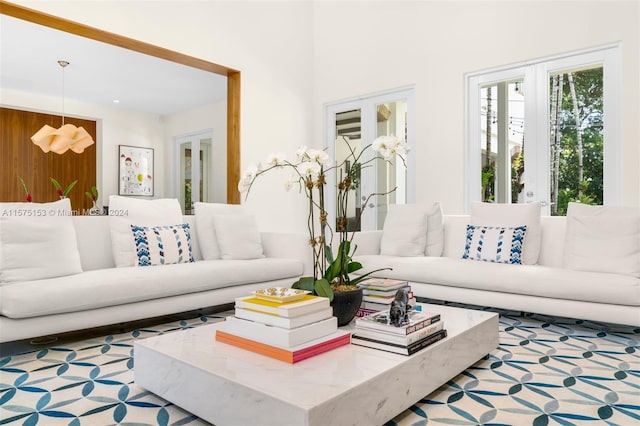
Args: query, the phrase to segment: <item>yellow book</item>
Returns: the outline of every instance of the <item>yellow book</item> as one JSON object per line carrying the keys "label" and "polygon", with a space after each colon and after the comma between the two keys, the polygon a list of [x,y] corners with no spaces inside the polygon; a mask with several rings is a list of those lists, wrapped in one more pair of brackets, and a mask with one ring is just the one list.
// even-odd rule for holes
{"label": "yellow book", "polygon": [[253,296],[248,296],[235,299],[235,306],[244,309],[285,317],[293,317],[306,314],[312,312],[318,311],[330,306],[329,299],[324,297],[309,295],[305,295],[305,297],[299,300],[282,303],[260,299]]}

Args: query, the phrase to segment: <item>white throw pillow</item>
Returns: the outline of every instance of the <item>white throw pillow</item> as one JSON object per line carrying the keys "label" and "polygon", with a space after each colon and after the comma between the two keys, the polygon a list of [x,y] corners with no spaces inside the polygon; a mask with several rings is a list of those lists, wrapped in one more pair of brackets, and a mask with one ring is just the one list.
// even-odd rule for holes
{"label": "white throw pillow", "polygon": [[513,227],[526,226],[526,232],[522,250],[522,264],[536,264],[538,259],[541,245],[541,238],[542,230],[540,222],[541,207],[540,202],[521,204],[485,203],[475,202],[471,204],[471,215],[470,219],[471,225],[475,225],[501,227]]}
{"label": "white throw pillow", "polygon": [[135,266],[151,266],[194,262],[191,244],[190,227],[187,223],[178,225],[150,227],[143,227],[131,225],[137,255]]}
{"label": "white throw pillow", "polygon": [[183,222],[181,209],[177,199],[162,199],[148,200],[112,195],[109,198],[109,224],[113,255],[116,267],[134,266],[136,259],[136,247],[133,241],[131,225],[144,226],[160,226],[173,225]]}
{"label": "white throw pillow", "polygon": [[427,216],[427,237],[425,254],[428,256],[433,256],[438,257],[442,256],[444,245],[444,218],[442,209],[439,202],[433,202],[435,203],[423,205]]}
{"label": "white throw pillow", "polygon": [[526,226],[512,227],[492,227],[468,225],[465,248],[462,258],[466,259],[496,263],[517,264],[521,264],[521,255],[523,243],[526,233]]}
{"label": "white throw pillow", "polygon": [[600,206],[593,206],[570,202],[567,213],[567,228],[564,251],[564,266],[570,269],[586,271],[625,274],[640,277],[640,210],[628,207]]}
{"label": "white throw pillow", "polygon": [[231,215],[246,214],[243,206],[239,205],[216,203],[207,203],[198,202],[194,203],[195,211],[196,232],[203,259],[207,260],[220,259],[221,254],[213,218],[217,215]]}
{"label": "white throw pillow", "polygon": [[260,236],[255,219],[253,215],[240,214],[214,215],[213,220],[222,259],[228,260],[232,259],[239,260],[262,258],[264,257],[263,249]]}
{"label": "white throw pillow", "polygon": [[428,226],[427,220],[427,216],[424,209],[411,204],[391,204],[389,208],[384,225],[381,240],[381,255],[408,257],[424,256],[426,247]]}
{"label": "white throw pillow", "polygon": [[0,203],[0,283],[6,283],[27,281],[51,278],[76,274],[82,272],[81,262],[77,244],[75,229],[71,216],[71,207],[70,200],[66,198],[52,203]]}

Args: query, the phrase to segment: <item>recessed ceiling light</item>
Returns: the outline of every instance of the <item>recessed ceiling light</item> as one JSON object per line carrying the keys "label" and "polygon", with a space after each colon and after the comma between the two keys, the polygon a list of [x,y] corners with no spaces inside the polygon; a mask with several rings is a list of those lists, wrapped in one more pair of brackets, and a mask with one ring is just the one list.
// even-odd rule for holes
{"label": "recessed ceiling light", "polygon": [[117,99],[115,99],[114,98],[113,103],[119,103],[121,102]]}

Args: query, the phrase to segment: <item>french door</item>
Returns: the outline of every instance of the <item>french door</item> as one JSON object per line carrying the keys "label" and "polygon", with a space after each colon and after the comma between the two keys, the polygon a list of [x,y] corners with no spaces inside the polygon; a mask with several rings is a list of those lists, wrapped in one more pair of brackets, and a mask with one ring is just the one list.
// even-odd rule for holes
{"label": "french door", "polygon": [[[415,96],[413,88],[405,88],[325,105],[326,141],[329,155],[336,160],[337,165],[343,164],[348,157],[349,149],[359,153],[364,149],[361,164],[370,160],[376,155],[369,145],[379,136],[394,135],[405,141],[411,149],[415,151]],[[413,167],[415,154],[408,155],[406,167],[400,159],[393,159],[391,163],[381,160],[376,160],[360,170],[360,185],[350,193],[347,219],[347,231],[382,229],[389,204],[402,204],[414,201],[415,194],[414,179],[415,167]],[[337,169],[327,176],[329,195],[327,205],[329,216],[329,222],[335,230],[336,195],[335,186],[339,173],[346,171]],[[368,196],[375,193],[389,193],[384,195]],[[352,164],[344,164],[343,167],[350,168]]]}
{"label": "french door", "polygon": [[176,191],[183,213],[188,215],[193,213],[194,202],[211,202],[213,197],[213,166],[212,131],[206,131],[201,133],[185,135],[175,138],[175,149],[177,162],[176,167],[177,172]]}

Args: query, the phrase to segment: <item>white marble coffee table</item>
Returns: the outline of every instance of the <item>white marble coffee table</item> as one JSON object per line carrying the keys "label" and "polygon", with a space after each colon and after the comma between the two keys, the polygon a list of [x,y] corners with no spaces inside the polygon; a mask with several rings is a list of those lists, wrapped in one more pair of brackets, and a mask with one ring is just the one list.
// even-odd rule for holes
{"label": "white marble coffee table", "polygon": [[423,305],[424,310],[441,313],[448,333],[447,338],[411,356],[399,355],[353,345],[348,345],[294,364],[290,364],[215,341],[215,331],[222,323],[213,324],[136,341],[134,347],[135,383],[216,425],[381,425],[412,405],[473,364],[498,346],[498,314],[436,305]]}

